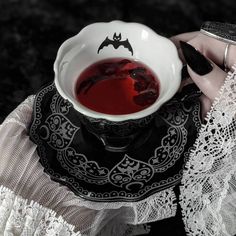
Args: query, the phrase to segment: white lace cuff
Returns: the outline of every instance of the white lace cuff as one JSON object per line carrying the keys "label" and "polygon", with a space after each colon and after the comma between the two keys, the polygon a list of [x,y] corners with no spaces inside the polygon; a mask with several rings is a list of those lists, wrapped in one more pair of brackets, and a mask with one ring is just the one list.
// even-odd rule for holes
{"label": "white lace cuff", "polygon": [[81,236],[80,232],[74,232],[74,226],[67,223],[61,216],[57,217],[54,211],[44,207],[33,201],[30,202],[27,200],[15,195],[11,190],[5,187],[0,186],[0,235],[7,235],[38,236],[42,235],[47,236]]}
{"label": "white lace cuff", "polygon": [[230,72],[227,77],[224,84],[221,89],[219,97],[215,101],[210,112],[208,113],[206,125],[203,125],[198,138],[195,144],[195,148],[190,155],[190,159],[184,172],[181,190],[181,204],[186,231],[192,236],[215,236],[232,235],[236,233],[236,196],[235,180],[233,181],[236,169],[236,134],[235,136],[236,124],[235,118],[236,112],[236,66],[233,67],[234,73]]}

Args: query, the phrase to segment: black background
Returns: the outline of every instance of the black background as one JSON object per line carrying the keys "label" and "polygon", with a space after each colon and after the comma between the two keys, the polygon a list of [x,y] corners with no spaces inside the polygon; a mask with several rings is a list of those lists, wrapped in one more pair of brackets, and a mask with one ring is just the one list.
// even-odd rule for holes
{"label": "black background", "polygon": [[182,32],[198,30],[202,23],[207,20],[236,23],[236,2],[232,0],[218,0],[214,1],[186,0],[121,0],[0,0],[0,124],[8,113],[12,110],[29,95],[35,93],[44,84],[53,80],[53,64],[58,49],[64,40],[78,33],[82,28],[88,24],[99,21],[109,21],[117,19],[127,21],[139,22],[147,25],[159,33],[168,37]]}

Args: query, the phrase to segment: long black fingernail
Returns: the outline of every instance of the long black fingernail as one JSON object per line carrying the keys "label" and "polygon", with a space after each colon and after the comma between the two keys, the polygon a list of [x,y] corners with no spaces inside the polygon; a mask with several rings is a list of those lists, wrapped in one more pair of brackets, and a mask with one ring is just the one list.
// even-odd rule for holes
{"label": "long black fingernail", "polygon": [[182,67],[181,74],[181,79],[182,81],[187,79],[191,77],[190,76],[187,69],[187,65],[186,64]]}
{"label": "long black fingernail", "polygon": [[212,71],[213,67],[207,59],[198,51],[192,46],[186,42],[180,41],[180,45],[184,56],[187,63],[191,68],[193,71],[202,76]]}

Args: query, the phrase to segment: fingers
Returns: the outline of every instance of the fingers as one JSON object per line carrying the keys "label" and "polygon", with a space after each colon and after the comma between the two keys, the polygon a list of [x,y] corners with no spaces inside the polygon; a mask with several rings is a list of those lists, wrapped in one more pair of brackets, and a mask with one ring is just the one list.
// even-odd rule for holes
{"label": "fingers", "polygon": [[201,105],[201,117],[202,121],[203,121],[207,114],[210,110],[212,105],[212,102],[208,97],[203,94],[204,95],[201,95],[199,99],[200,99]]}
{"label": "fingers", "polygon": [[217,97],[220,89],[223,84],[225,79],[227,75],[225,71],[224,71],[220,68],[212,61],[211,61],[193,47],[189,44],[181,41],[180,44],[182,51],[188,66],[187,67],[189,75],[202,92],[207,97],[212,101]]}
{"label": "fingers", "polygon": [[227,75],[226,72],[225,72],[212,62],[211,63],[211,64],[213,68],[209,73],[202,75],[200,75],[193,70],[189,65],[188,67],[188,71],[190,76],[195,83],[203,93],[206,97],[208,97],[211,102],[217,97],[221,87],[222,86]]}
{"label": "fingers", "polygon": [[227,44],[226,43],[213,38],[200,33],[199,35],[188,42],[190,44],[196,48],[198,50],[205,56],[216,63],[218,65],[224,66],[223,65],[223,61],[225,49]]}
{"label": "fingers", "polygon": [[[194,31],[196,32],[185,33],[174,36],[170,38],[172,41],[176,46],[179,52],[179,55],[182,61],[185,62],[180,47],[180,41],[188,42],[190,44],[198,50],[205,56],[216,63],[218,65],[223,67],[223,60],[226,47],[227,43],[205,35],[198,31]],[[227,61],[227,65],[230,69],[236,62],[236,45],[230,45],[229,50]]]}
{"label": "fingers", "polygon": [[[211,37],[205,35],[199,32],[192,32],[189,33],[178,35],[171,38],[174,43],[178,49],[180,58],[187,63],[187,68],[189,75],[194,83],[199,87],[203,94],[200,98],[201,104],[201,110],[202,118],[204,118],[209,110],[215,98],[219,96],[219,92],[225,80],[227,73],[220,68],[224,66],[223,63],[224,58],[225,50],[227,43],[221,41]],[[228,55],[227,65],[229,68],[236,63],[236,45],[230,45]]]}
{"label": "fingers", "polygon": [[186,63],[180,47],[180,41],[188,42],[189,41],[195,38],[200,32],[199,31],[195,31],[193,32],[183,33],[178,35],[172,36],[170,39],[175,45],[178,51],[179,56],[181,60],[184,64]]}
{"label": "fingers", "polygon": [[[207,57],[213,61],[218,65],[223,66],[224,55],[227,44],[227,43],[216,39],[205,35],[204,34],[200,34],[195,38],[194,38],[188,42],[201,52]],[[227,61],[227,65],[230,69],[236,62],[236,45],[230,45],[229,50]]]}
{"label": "fingers", "polygon": [[228,56],[228,60],[226,60],[226,65],[227,63],[228,68],[232,68],[231,67],[236,64],[236,45],[233,45],[231,44],[228,50],[229,50]]}
{"label": "fingers", "polygon": [[197,36],[200,32],[198,31],[193,31],[195,32],[184,33],[177,35],[171,37],[170,40],[174,43],[178,50],[180,47],[180,43],[178,42],[182,41],[187,42],[191,40]]}
{"label": "fingers", "polygon": [[213,67],[212,71],[204,75],[199,75],[188,66],[188,71],[190,76],[194,82],[199,88],[202,92],[204,94],[200,97],[201,107],[201,117],[203,121],[209,111],[215,98],[218,97],[220,89],[224,82],[227,75],[226,73],[215,64],[212,61],[211,63]]}

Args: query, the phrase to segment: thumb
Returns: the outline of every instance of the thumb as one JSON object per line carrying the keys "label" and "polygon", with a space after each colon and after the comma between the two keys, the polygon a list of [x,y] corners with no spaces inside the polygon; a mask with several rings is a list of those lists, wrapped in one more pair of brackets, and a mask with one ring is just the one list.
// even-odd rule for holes
{"label": "thumb", "polygon": [[191,45],[184,42],[180,42],[181,48],[186,61],[188,65],[188,71],[190,76],[195,83],[203,93],[206,97],[212,101],[217,97],[220,89],[223,84],[227,74],[220,68],[214,63],[205,57],[198,51],[193,47]]}
{"label": "thumb", "polygon": [[208,73],[203,75],[200,75],[197,73],[188,65],[188,71],[190,76],[194,82],[199,88],[206,97],[207,97],[212,101],[217,97],[220,89],[223,84],[227,74],[215,64],[212,61],[211,63],[212,67],[213,67],[211,72]]}

